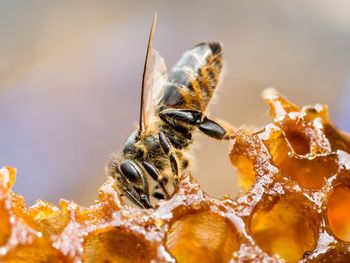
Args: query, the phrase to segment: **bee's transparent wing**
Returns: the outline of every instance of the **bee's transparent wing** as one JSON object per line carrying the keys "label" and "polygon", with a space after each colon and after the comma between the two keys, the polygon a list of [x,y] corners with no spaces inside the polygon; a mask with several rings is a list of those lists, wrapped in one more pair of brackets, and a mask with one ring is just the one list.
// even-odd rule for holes
{"label": "bee's transparent wing", "polygon": [[158,104],[163,94],[165,85],[167,81],[167,70],[164,59],[159,54],[155,49],[151,49],[147,63],[145,73],[145,82],[144,93],[145,91],[143,106],[143,118],[145,127],[151,123],[152,123],[152,119],[155,115],[155,111]]}

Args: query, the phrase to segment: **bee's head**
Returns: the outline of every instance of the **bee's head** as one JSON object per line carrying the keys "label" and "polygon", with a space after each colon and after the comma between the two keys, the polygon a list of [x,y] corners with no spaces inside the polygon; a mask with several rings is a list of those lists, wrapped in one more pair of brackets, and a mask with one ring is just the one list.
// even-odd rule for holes
{"label": "bee's head", "polygon": [[138,132],[136,131],[134,131],[129,137],[126,142],[123,149],[123,154],[127,156],[131,156],[133,158],[139,159],[144,157],[145,153],[144,151],[144,147],[142,147],[142,140],[139,138],[141,138]]}
{"label": "bee's head", "polygon": [[151,208],[152,206],[149,197],[149,185],[143,164],[146,157],[150,139],[146,137],[140,137],[137,131],[131,134],[125,143],[122,154],[116,154],[112,156],[107,167],[107,172],[109,176],[111,176],[117,180],[117,185],[122,194],[134,203],[143,208]]}
{"label": "bee's head", "polygon": [[156,204],[159,199],[163,199],[173,192],[173,180],[169,180],[168,176],[163,175],[171,173],[171,168],[167,157],[164,153],[160,146],[158,136],[151,134],[147,135],[145,134],[139,135],[137,131],[130,135],[125,144],[121,154],[113,155],[107,168],[107,173],[116,179],[118,187],[122,194],[137,205],[145,208],[149,208]]}

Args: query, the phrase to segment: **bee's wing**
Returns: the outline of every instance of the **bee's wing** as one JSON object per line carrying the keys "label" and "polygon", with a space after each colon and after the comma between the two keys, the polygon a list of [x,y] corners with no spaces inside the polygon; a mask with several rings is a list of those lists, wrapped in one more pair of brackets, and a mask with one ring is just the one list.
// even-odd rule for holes
{"label": "bee's wing", "polygon": [[150,55],[147,64],[145,74],[145,88],[144,86],[145,97],[143,105],[143,110],[142,108],[144,119],[143,117],[144,122],[144,126],[149,125],[152,121],[152,119],[155,115],[156,106],[157,106],[163,94],[165,85],[167,81],[167,70],[164,59],[159,54],[155,49],[151,49]]}

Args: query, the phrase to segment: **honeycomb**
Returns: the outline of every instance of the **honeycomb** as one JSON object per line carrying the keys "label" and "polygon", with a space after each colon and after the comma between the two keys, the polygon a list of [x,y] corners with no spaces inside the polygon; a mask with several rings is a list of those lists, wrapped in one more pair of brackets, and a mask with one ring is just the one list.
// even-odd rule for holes
{"label": "honeycomb", "polygon": [[348,136],[335,128],[329,120],[327,106],[318,105],[299,108],[272,90],[264,93],[274,121],[256,133],[240,129],[236,131],[230,158],[238,173],[238,180],[243,192],[237,197],[224,196],[221,200],[206,195],[197,182],[188,174],[184,175],[171,199],[162,202],[154,209],[140,209],[126,205],[120,197],[111,178],[99,189],[97,202],[89,207],[83,207],[71,201],[61,200],[59,208],[40,199],[34,206],[26,207],[23,197],[10,191],[16,177],[16,169],[7,166],[0,170],[0,262],[205,262],[350,262],[350,140]]}

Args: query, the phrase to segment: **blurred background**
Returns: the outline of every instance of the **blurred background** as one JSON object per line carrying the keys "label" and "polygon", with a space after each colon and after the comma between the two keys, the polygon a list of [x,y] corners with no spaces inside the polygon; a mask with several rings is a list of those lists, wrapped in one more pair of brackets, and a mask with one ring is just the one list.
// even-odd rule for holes
{"label": "blurred background", "polygon": [[[25,197],[29,206],[38,198],[46,199],[57,204],[60,197],[74,200],[83,205],[92,204],[97,195],[97,189],[105,180],[104,167],[110,152],[122,149],[125,140],[134,129],[138,116],[141,79],[148,34],[154,12],[158,11],[158,23],[155,34],[154,45],[165,59],[169,68],[177,61],[183,52],[203,40],[223,41],[226,70],[223,85],[218,94],[218,102],[211,107],[210,116],[224,119],[235,125],[260,126],[269,122],[267,108],[261,98],[262,89],[273,86],[298,105],[321,103],[328,103],[334,122],[342,129],[350,132],[350,2],[337,0],[331,1],[280,1],[276,0],[260,1],[126,1],[20,1],[1,0],[0,7],[0,165],[10,165],[18,168],[18,175],[14,190]],[[236,193],[235,172],[226,156],[230,147],[229,143],[218,142],[198,134],[196,138],[200,145],[195,151],[196,162],[194,174],[206,191],[213,196]]]}

